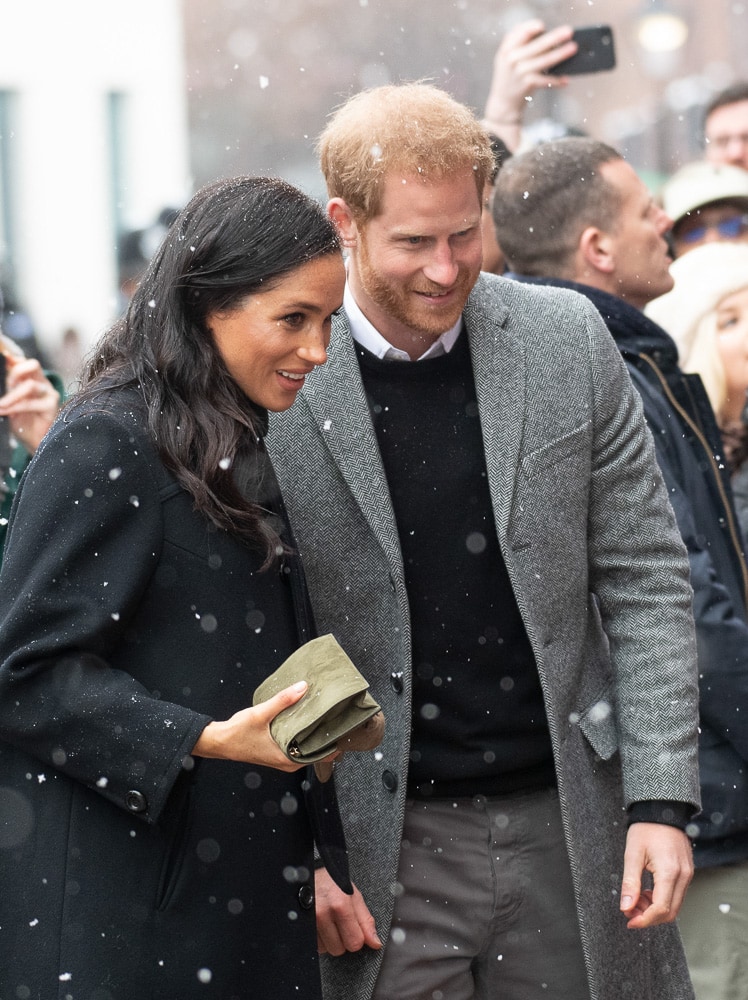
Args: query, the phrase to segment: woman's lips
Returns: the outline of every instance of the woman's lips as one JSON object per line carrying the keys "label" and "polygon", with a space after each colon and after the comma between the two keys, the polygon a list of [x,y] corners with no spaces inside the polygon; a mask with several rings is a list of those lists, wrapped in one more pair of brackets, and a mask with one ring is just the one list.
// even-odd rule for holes
{"label": "woman's lips", "polygon": [[303,386],[306,377],[312,369],[302,372],[294,372],[287,370],[277,370],[277,374],[281,382],[285,387],[297,390]]}

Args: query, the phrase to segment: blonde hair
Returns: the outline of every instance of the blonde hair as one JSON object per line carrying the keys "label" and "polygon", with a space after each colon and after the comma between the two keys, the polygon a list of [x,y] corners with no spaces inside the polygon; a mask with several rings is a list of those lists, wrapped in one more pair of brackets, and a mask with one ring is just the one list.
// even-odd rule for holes
{"label": "blonde hair", "polygon": [[335,111],[318,141],[321,168],[326,181],[329,196],[342,198],[358,221],[365,221],[379,214],[384,178],[394,170],[440,180],[466,168],[473,169],[478,198],[482,200],[484,187],[493,170],[494,160],[488,136],[471,111],[434,86],[422,82],[378,87],[358,93]]}
{"label": "blonde hair", "polygon": [[719,421],[727,402],[727,381],[718,346],[717,314],[721,301],[748,287],[748,245],[741,242],[710,242],[687,252],[673,262],[670,269],[675,284],[671,291],[651,301],[645,308],[645,313],[669,333],[677,344],[680,364],[683,371],[700,375],[715,414]]}
{"label": "blonde hair", "polygon": [[[699,374],[713,409],[719,420],[727,399],[726,377],[717,342],[717,312],[716,307],[700,319],[696,327],[689,353],[681,361],[683,372]],[[726,297],[733,293],[726,293]]]}

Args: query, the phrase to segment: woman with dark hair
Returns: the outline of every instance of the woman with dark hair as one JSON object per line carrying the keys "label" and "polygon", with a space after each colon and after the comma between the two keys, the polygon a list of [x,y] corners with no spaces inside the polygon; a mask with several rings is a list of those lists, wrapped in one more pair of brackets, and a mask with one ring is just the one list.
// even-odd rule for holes
{"label": "woman with dark hair", "polygon": [[81,391],[65,409],[33,459],[19,490],[11,519],[0,594],[0,996],[105,1000],[274,997],[315,1000],[320,996],[313,901],[313,834],[324,855],[326,831],[337,845],[329,782],[322,792],[271,740],[269,721],[305,695],[302,683],[252,708],[253,690],[314,632],[303,577],[263,439],[268,412],[288,409],[309,372],[325,361],[332,314],[342,303],[344,271],[336,232],[318,204],[280,180],[238,177],[203,188],[174,221],[123,318],[104,336],[88,366]]}

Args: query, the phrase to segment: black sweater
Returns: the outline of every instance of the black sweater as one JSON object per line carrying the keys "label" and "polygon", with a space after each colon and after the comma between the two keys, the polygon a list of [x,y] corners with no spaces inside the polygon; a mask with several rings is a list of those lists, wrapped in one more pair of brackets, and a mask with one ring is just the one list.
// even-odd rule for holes
{"label": "black sweater", "polygon": [[550,740],[535,661],[499,547],[489,493],[482,438],[467,339],[462,334],[451,353],[415,363],[380,360],[359,346],[357,352],[391,494],[402,548],[413,630],[413,732],[408,793],[422,797],[489,795],[546,787],[555,783]]}

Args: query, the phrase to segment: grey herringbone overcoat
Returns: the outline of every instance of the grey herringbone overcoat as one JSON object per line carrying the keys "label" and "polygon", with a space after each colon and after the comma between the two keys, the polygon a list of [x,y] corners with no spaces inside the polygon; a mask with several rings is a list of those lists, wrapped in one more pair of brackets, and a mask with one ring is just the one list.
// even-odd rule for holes
{"label": "grey herringbone overcoat", "polygon": [[[555,758],[562,811],[593,1000],[684,1000],[692,995],[675,926],[628,931],[618,908],[625,830],[624,806],[636,800],[661,799],[699,803],[696,754],[697,689],[688,566],[636,396],[616,347],[596,311],[576,293],[533,287],[482,274],[465,311],[498,539],[539,668]],[[385,740],[377,753],[347,755],[336,772],[354,876],[386,942],[393,906],[406,789],[411,705],[411,660],[408,604],[395,519],[345,316],[335,320],[329,362],[310,377],[291,411],[273,419],[268,441],[304,559],[320,631],[333,631],[370,683],[387,719]],[[382,953],[366,951],[324,960],[328,1000],[368,1000]]]}

